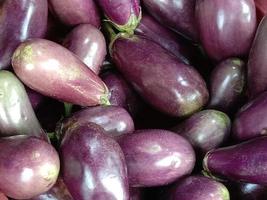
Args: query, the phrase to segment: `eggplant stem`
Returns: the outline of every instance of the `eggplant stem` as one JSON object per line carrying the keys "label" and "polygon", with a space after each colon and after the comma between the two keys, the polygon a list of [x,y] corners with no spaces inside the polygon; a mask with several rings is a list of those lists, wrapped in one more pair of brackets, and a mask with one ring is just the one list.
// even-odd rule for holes
{"label": "eggplant stem", "polygon": [[73,105],[74,104],[64,102],[65,116],[66,117],[70,116],[72,111]]}

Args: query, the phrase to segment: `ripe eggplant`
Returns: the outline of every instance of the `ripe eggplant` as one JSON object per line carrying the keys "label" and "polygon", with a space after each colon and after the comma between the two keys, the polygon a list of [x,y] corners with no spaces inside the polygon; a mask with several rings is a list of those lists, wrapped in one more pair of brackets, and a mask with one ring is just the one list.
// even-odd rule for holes
{"label": "ripe eggplant", "polygon": [[0,199],[3,200],[8,200],[8,199],[4,194],[0,192]]}
{"label": "ripe eggplant", "polygon": [[93,71],[97,74],[99,73],[101,65],[103,64],[104,59],[106,55],[106,44],[105,39],[103,35],[98,29],[93,26],[89,24],[81,24],[73,29],[66,37],[63,43],[63,45],[75,54]]}
{"label": "ripe eggplant", "polygon": [[29,38],[37,37],[41,37],[45,36],[47,24],[48,6],[47,0],[1,0],[0,3],[0,69],[6,69],[10,64],[12,55],[17,46],[22,42]]}
{"label": "ripe eggplant", "polygon": [[117,142],[105,134],[103,129],[97,125],[89,122],[88,124],[74,127],[68,131],[62,141],[60,149],[61,153],[62,169],[62,173],[63,179],[72,196],[76,200],[128,200],[129,198],[127,171],[124,156]]}
{"label": "ripe eggplant", "polygon": [[129,190],[130,198],[130,200],[142,200],[142,192],[140,188],[132,188],[132,186]]}
{"label": "ripe eggplant", "polygon": [[266,149],[267,147],[267,136],[263,136],[235,145],[226,147],[213,150],[207,153],[203,161],[203,167],[207,174],[213,177],[226,178],[230,180],[241,182],[246,182],[267,185],[267,153]]}
{"label": "ripe eggplant", "polygon": [[25,42],[20,45],[13,54],[12,63],[15,72],[22,81],[29,87],[44,95],[52,97],[62,101],[83,106],[92,106],[100,104],[109,104],[108,99],[108,89],[98,76],[92,71],[71,52],[56,43],[43,39],[33,39]]}
{"label": "ripe eggplant", "polygon": [[172,132],[158,129],[151,129],[149,130],[142,130],[136,131],[132,134],[125,135],[119,138],[118,141],[125,156],[128,172],[129,183],[131,187],[146,187],[166,185],[185,175],[189,174],[192,172],[195,162],[195,154],[193,149],[189,142],[182,137]]}
{"label": "ripe eggplant", "polygon": [[49,190],[55,183],[57,179],[59,171],[59,157],[56,151],[53,146],[44,141],[37,138],[24,135],[20,135],[16,136],[13,136],[0,139],[0,177],[1,175],[0,184],[0,191],[1,191],[8,196],[15,199],[29,199],[34,197]]}
{"label": "ripe eggplant", "polygon": [[266,0],[254,0],[255,2],[257,12],[257,16],[259,23],[263,17],[267,14],[267,4]]}
{"label": "ripe eggplant", "polygon": [[217,61],[221,61],[229,57],[240,56],[244,56],[248,54],[252,43],[257,25],[256,16],[255,5],[254,0],[197,0],[196,3],[196,19],[198,24],[200,39],[201,42],[208,55],[213,59]]}
{"label": "ripe eggplant", "polygon": [[39,93],[27,87],[25,88],[30,101],[32,106],[35,111],[43,101],[44,101],[45,97]]}

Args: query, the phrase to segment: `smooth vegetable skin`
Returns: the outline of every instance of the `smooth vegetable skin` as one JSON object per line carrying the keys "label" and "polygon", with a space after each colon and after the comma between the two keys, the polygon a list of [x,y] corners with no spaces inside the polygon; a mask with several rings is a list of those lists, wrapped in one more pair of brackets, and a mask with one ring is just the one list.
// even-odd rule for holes
{"label": "smooth vegetable skin", "polygon": [[204,169],[210,176],[214,176],[222,178],[226,178],[230,180],[260,184],[267,185],[267,154],[266,150],[267,146],[267,136],[263,136],[235,145],[226,147],[213,150],[207,153],[204,159],[203,164]]}
{"label": "smooth vegetable skin", "polygon": [[0,139],[0,177],[1,175],[0,184],[0,190],[9,197],[16,199],[29,199],[34,197],[49,190],[53,186],[57,179],[59,171],[59,158],[57,153],[53,146],[42,140],[38,139],[34,137],[25,136],[19,135],[21,136],[15,136],[3,138]]}
{"label": "smooth vegetable skin", "polygon": [[[236,183],[232,189],[231,187],[230,193],[232,192],[234,198],[233,199],[238,200],[263,200],[267,199],[267,187],[263,185],[248,183]],[[232,195],[231,198],[232,199]]]}
{"label": "smooth vegetable skin", "polygon": [[239,56],[243,56],[248,54],[253,40],[256,28],[256,14],[254,0],[197,0],[196,3],[196,19],[198,24],[201,43],[209,56],[216,61],[220,61],[229,57]]}
{"label": "smooth vegetable skin", "polygon": [[208,100],[209,95],[204,81],[197,71],[192,67],[182,63],[173,55],[159,45],[144,37],[140,36],[127,36],[122,34],[122,36],[117,38],[113,43],[111,54],[117,68],[122,74],[133,86],[138,93],[151,105],[162,112],[173,116],[180,117],[192,114],[202,108]]}
{"label": "smooth vegetable skin", "polygon": [[22,42],[29,38],[37,37],[41,37],[45,36],[47,24],[48,6],[47,0],[1,0],[0,3],[0,65],[0,69],[6,69],[10,64],[12,55],[17,46]]}
{"label": "smooth vegetable skin", "polygon": [[101,67],[107,52],[106,51],[106,44],[105,39],[103,35],[98,29],[93,26],[89,24],[83,24],[74,28],[66,37],[63,43],[63,45],[75,54],[93,71],[97,74],[99,73]]}
{"label": "smooth vegetable skin", "polygon": [[122,149],[125,156],[127,165],[129,182],[131,187],[146,187],[167,185],[179,178],[183,176],[191,173],[195,163],[195,156],[194,151],[189,142],[182,137],[172,132],[164,130],[154,129],[142,130],[136,131],[132,134],[127,135],[120,137],[118,141]]}
{"label": "smooth vegetable skin", "polygon": [[3,200],[8,200],[8,199],[4,194],[0,192],[0,199]]}
{"label": "smooth vegetable skin", "polygon": [[100,104],[109,104],[108,99],[108,89],[98,76],[92,71],[71,52],[56,43],[42,39],[33,39],[25,42],[20,45],[13,54],[12,65],[17,76],[30,88],[44,95],[55,98],[62,101],[83,106],[92,106]]}
{"label": "smooth vegetable skin", "polygon": [[129,192],[126,166],[124,156],[117,142],[105,134],[104,129],[92,123],[85,125],[74,127],[67,132],[63,140],[60,148],[62,165],[62,173],[63,179],[72,196],[76,200],[129,200]]}
{"label": "smooth vegetable skin", "polygon": [[257,16],[259,23],[263,17],[267,14],[267,2],[264,0],[254,0],[255,2],[257,12]]}
{"label": "smooth vegetable skin", "polygon": [[35,111],[43,101],[44,101],[45,97],[39,93],[27,87],[25,88],[30,101],[32,106]]}

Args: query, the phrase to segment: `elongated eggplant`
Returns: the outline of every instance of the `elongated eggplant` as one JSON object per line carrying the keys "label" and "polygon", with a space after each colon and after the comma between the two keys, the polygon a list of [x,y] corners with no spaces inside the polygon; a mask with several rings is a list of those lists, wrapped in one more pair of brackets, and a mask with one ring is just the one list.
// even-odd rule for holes
{"label": "elongated eggplant", "polygon": [[125,34],[121,34],[113,43],[111,54],[117,68],[122,74],[133,86],[138,93],[151,105],[160,111],[170,115],[180,117],[192,114],[202,108],[208,100],[209,95],[204,81],[197,71],[192,67],[182,63],[173,55],[156,43],[141,36],[128,36]]}
{"label": "elongated eggplant", "polygon": [[47,0],[1,0],[0,5],[0,65],[0,69],[4,69],[10,66],[11,59],[12,55],[17,46],[22,42],[29,38],[37,37],[41,37],[45,36],[47,24],[48,6]]}
{"label": "elongated eggplant", "polygon": [[149,130],[140,130],[133,133],[135,134],[130,134],[120,137],[118,141],[122,149],[125,156],[127,165],[129,182],[131,187],[145,187],[166,185],[185,175],[190,174],[195,164],[195,156],[194,151],[189,142],[182,137],[172,132],[164,130],[154,129]]}
{"label": "elongated eggplant", "polygon": [[20,135],[18,136],[13,136],[0,139],[0,150],[1,148],[0,157],[0,190],[9,197],[16,199],[29,199],[35,196],[45,192],[49,190],[53,186],[57,179],[59,171],[59,158],[57,153],[53,146],[44,141],[34,137]]}
{"label": "elongated eggplant", "polygon": [[100,17],[99,12],[96,5],[93,0],[63,0],[65,1],[57,0],[49,0],[50,7],[55,16],[59,18],[61,22],[62,22],[67,25],[71,26],[80,25],[78,24],[88,23],[93,25],[98,28],[100,25]]}
{"label": "elongated eggplant", "polygon": [[213,59],[217,61],[221,61],[229,57],[240,56],[244,56],[248,54],[253,40],[256,29],[257,24],[256,17],[255,5],[254,0],[197,0],[196,3],[196,19],[198,24],[200,39],[203,46],[209,56]]}
{"label": "elongated eggplant", "polygon": [[20,45],[13,54],[12,65],[17,76],[30,88],[44,95],[52,97],[62,101],[83,106],[91,106],[101,104],[109,104],[108,99],[108,89],[98,76],[92,71],[71,52],[56,43],[42,39],[33,39],[25,42]]}
{"label": "elongated eggplant", "polygon": [[231,127],[231,122],[228,116],[222,112],[214,110],[204,110],[194,114],[183,122],[172,129],[175,132],[181,135],[187,139],[193,146],[195,148],[203,153],[207,153],[208,151],[218,147],[227,139],[230,133]]}
{"label": "elongated eggplant", "polygon": [[103,35],[98,29],[93,26],[89,24],[81,24],[73,29],[69,35],[67,35],[63,43],[63,45],[75,54],[93,71],[97,74],[99,73],[101,65],[103,64],[104,59],[106,55],[106,44],[105,39]]}
{"label": "elongated eggplant", "polygon": [[87,200],[89,199],[94,200],[128,200],[129,198],[127,171],[124,156],[117,142],[105,134],[102,128],[95,124],[91,123],[85,125],[74,127],[67,132],[61,144],[62,174],[64,182],[75,200]]}
{"label": "elongated eggplant", "polygon": [[267,146],[267,136],[263,136],[235,145],[226,147],[213,150],[207,153],[203,161],[203,167],[208,175],[217,177],[222,178],[226,178],[234,181],[245,182],[267,185],[267,154],[266,150]]}

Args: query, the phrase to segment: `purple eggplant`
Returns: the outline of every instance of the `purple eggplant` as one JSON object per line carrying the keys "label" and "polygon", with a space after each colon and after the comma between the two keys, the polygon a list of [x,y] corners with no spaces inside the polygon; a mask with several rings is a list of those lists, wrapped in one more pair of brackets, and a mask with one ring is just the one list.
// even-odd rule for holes
{"label": "purple eggplant", "polygon": [[130,196],[130,199],[128,200],[142,200],[142,192],[140,188],[130,188],[129,192]]}
{"label": "purple eggplant", "polygon": [[98,0],[96,1],[103,11],[105,15],[108,19],[119,31],[123,31],[131,33],[134,31],[138,24],[141,18],[141,9],[139,0]]}
{"label": "purple eggplant", "polygon": [[198,24],[200,39],[203,46],[209,56],[213,59],[217,61],[221,61],[230,57],[239,56],[243,56],[248,54],[252,43],[257,25],[255,5],[254,0],[197,0],[196,3],[196,19]]}
{"label": "purple eggplant", "polygon": [[165,1],[159,0],[143,0],[144,5],[147,9],[150,14],[158,20],[162,24],[173,29],[174,30],[195,41],[198,39],[198,34],[196,26],[195,13],[195,8],[196,0],[169,0]]}
{"label": "purple eggplant", "polygon": [[17,136],[13,136],[0,139],[0,177],[1,175],[0,184],[0,191],[1,191],[8,196],[15,199],[29,199],[34,197],[49,190],[55,183],[57,179],[59,171],[59,158],[57,153],[53,146],[44,141],[37,138],[23,135],[19,135]]}
{"label": "purple eggplant", "polygon": [[45,36],[47,24],[48,6],[47,0],[1,0],[0,3],[0,69],[4,69],[9,67],[12,55],[17,46],[22,42],[29,38],[37,37],[41,37]]}
{"label": "purple eggplant", "polygon": [[103,129],[97,125],[89,122],[88,124],[74,127],[68,130],[61,144],[60,151],[61,151],[62,171],[63,180],[75,200],[127,200],[129,199],[127,172],[124,156],[117,142],[105,134]]}
{"label": "purple eggplant", "polygon": [[93,26],[89,24],[81,24],[73,29],[69,35],[67,35],[63,43],[63,45],[75,54],[93,71],[97,74],[99,73],[101,65],[103,64],[104,59],[106,55],[106,44],[105,39],[103,35],[98,29]]}
{"label": "purple eggplant", "polygon": [[152,129],[148,130],[140,130],[128,135],[120,137],[118,141],[122,149],[125,156],[128,172],[129,184],[133,187],[145,187],[166,185],[185,175],[189,174],[192,172],[195,162],[195,154],[193,149],[189,142],[182,137],[172,132],[158,129]]}
{"label": "purple eggplant", "polygon": [[240,141],[245,140],[259,136],[267,134],[267,114],[266,116],[267,110],[267,92],[264,92],[264,93],[257,97],[256,99],[252,100],[242,107],[237,114],[234,121],[233,126],[233,136],[236,140]]}
{"label": "purple eggplant", "polygon": [[159,45],[144,37],[140,36],[128,36],[125,34],[121,34],[113,43],[111,54],[117,68],[128,81],[132,84],[135,89],[148,103],[162,112],[173,116],[180,117],[192,114],[202,108],[208,100],[209,95],[204,81],[198,72],[192,67],[182,63],[173,55]]}
{"label": "purple eggplant", "polygon": [[210,98],[209,108],[217,109],[228,113],[237,108],[240,104],[244,98],[245,82],[245,63],[241,60],[237,58],[231,58],[226,60],[225,60],[218,65],[216,67],[212,72],[210,80],[210,94],[211,100]]}
{"label": "purple eggplant", "polygon": [[3,200],[8,200],[8,199],[4,194],[0,192],[0,199]]}
{"label": "purple eggplant", "polygon": [[206,177],[200,176],[190,176],[182,179],[177,182],[172,188],[168,200],[230,200],[230,197],[228,189],[221,183]]}
{"label": "purple eggplant", "polygon": [[[236,183],[234,186],[233,191],[230,190],[230,194],[231,192],[235,195],[234,198],[236,200],[263,200],[267,199],[267,187],[263,185],[248,183]],[[232,200],[232,195],[231,198]]]}
{"label": "purple eggplant", "polygon": [[93,0],[63,0],[65,1],[57,0],[49,0],[49,3],[52,13],[63,23],[70,26],[73,26],[81,24],[86,23],[90,24],[96,27],[100,27],[100,17],[98,9],[96,5]]}
{"label": "purple eggplant", "polygon": [[108,89],[98,76],[92,71],[71,52],[56,43],[42,39],[33,39],[25,42],[20,45],[13,54],[12,63],[15,72],[20,79],[30,88],[46,96],[52,97],[62,101],[83,106],[92,106],[100,104],[109,104],[108,99]]}
{"label": "purple eggplant", "polygon": [[203,168],[207,174],[213,177],[226,178],[230,180],[242,182],[246,182],[260,184],[267,184],[267,154],[266,150],[267,146],[267,136],[263,136],[239,144],[222,148],[217,149],[211,151],[206,154],[203,163]]}
{"label": "purple eggplant", "polygon": [[[194,114],[183,122],[172,129],[175,132],[181,135],[187,139],[193,146],[196,150],[200,150],[202,153],[206,153],[210,150],[214,149],[218,147],[227,139],[230,134],[231,126],[231,122],[228,116],[222,112],[214,110],[204,110]],[[198,152],[200,151],[195,151]]]}
{"label": "purple eggplant", "polygon": [[32,106],[35,111],[43,101],[44,101],[45,97],[39,93],[27,87],[25,88],[30,101]]}

